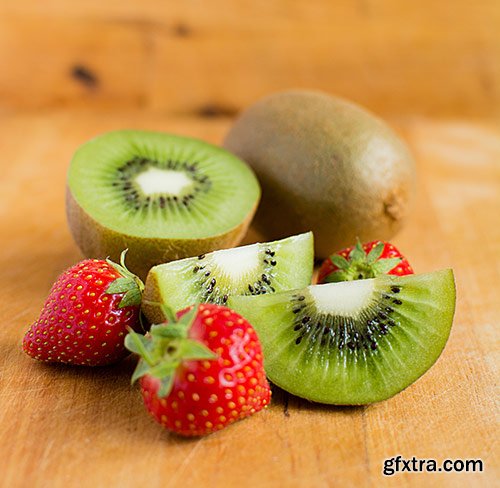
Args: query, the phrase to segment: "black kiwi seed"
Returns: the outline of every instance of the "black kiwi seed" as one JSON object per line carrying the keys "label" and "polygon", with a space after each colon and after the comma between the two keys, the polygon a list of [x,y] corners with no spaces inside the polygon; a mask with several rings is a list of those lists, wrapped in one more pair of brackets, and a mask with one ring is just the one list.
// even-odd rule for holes
{"label": "black kiwi seed", "polygon": [[391,289],[392,292],[395,293],[399,293],[401,289],[400,287],[396,286],[392,286]]}
{"label": "black kiwi seed", "polygon": [[402,303],[403,302],[399,299],[393,299],[393,303],[397,305],[401,305]]}
{"label": "black kiwi seed", "polygon": [[[278,265],[276,259],[270,259],[276,253],[269,248],[263,251],[265,254],[263,262],[268,265],[265,272],[260,275],[260,279],[245,285],[248,291],[245,293],[252,295],[262,295],[276,291],[272,284],[275,271],[270,267]],[[210,270],[210,263],[206,264],[207,269],[199,279],[198,285],[204,289],[204,300],[211,303],[222,304],[226,304],[229,298],[229,294],[224,294],[225,292],[218,287],[216,279],[212,277],[212,279],[208,278],[211,274],[216,274],[216,270]],[[204,268],[204,266],[195,266],[192,273],[196,273]],[[303,302],[306,298],[302,295],[297,297],[297,302]],[[296,304],[297,314],[305,305]],[[205,254],[200,254],[197,259],[202,260],[206,257]],[[194,194],[190,194],[184,199],[194,198]]]}
{"label": "black kiwi seed", "polygon": [[[319,341],[322,348],[329,348],[334,346],[345,353],[355,354],[359,351],[376,351],[379,347],[380,338],[390,333],[388,329],[398,325],[398,321],[392,318],[396,312],[392,304],[399,305],[403,301],[393,298],[389,293],[380,293],[383,300],[391,299],[391,306],[384,306],[384,304],[372,304],[369,310],[365,311],[365,318],[362,325],[355,318],[320,313],[312,315],[310,307],[304,295],[296,294],[291,297],[292,306],[291,311],[295,316],[293,323],[293,330],[297,333],[295,344],[299,345],[307,340],[307,345],[315,341]],[[400,286],[393,286],[390,290],[394,293],[393,288],[401,290]]]}

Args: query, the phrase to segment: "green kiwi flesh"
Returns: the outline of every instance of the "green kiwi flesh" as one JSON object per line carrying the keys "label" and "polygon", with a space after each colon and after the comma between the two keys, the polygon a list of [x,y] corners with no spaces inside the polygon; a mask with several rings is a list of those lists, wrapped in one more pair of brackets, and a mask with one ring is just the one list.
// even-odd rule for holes
{"label": "green kiwi flesh", "polygon": [[263,295],[305,286],[311,283],[313,268],[313,236],[310,232],[274,242],[253,244],[232,249],[221,250],[191,258],[184,259],[153,267],[148,274],[145,285],[143,301],[143,311],[150,322],[158,323],[166,319],[157,304],[162,303],[177,311],[197,302],[208,302],[225,305],[230,295]]}
{"label": "green kiwi flesh", "polygon": [[77,243],[86,255],[94,257],[110,257],[116,261],[123,249],[128,248],[128,263],[132,270],[144,276],[152,265],[238,244],[251,221],[260,197],[260,186],[253,172],[244,162],[225,150],[196,139],[155,132],[123,130],[101,135],[81,146],[74,155],[69,169],[67,183],[67,212],[70,228]]}
{"label": "green kiwi flesh", "polygon": [[315,402],[347,405],[366,404],[387,399],[409,386],[430,368],[442,352],[451,329],[455,306],[455,289],[453,271],[448,269],[425,274],[400,277],[387,275],[371,279],[310,286],[303,289],[265,296],[251,297],[229,297],[228,305],[247,319],[255,328],[263,345],[265,370],[270,380],[288,392]]}

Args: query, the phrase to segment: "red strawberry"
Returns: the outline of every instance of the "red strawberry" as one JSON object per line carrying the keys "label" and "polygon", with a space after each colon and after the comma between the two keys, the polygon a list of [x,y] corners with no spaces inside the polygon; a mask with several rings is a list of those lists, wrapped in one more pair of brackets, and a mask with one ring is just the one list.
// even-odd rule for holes
{"label": "red strawberry", "polygon": [[45,303],[40,316],[30,327],[24,336],[23,349],[30,356],[41,361],[93,366],[109,364],[119,360],[129,353],[124,346],[124,338],[128,328],[138,328],[143,285],[141,281],[126,269],[124,263],[125,251],[122,255],[121,266],[110,261],[96,260],[85,260],[70,268],[60,275],[54,284]]}
{"label": "red strawberry", "polygon": [[407,260],[393,244],[382,241],[374,241],[363,244],[358,240],[355,246],[347,248],[335,253],[324,261],[319,271],[318,279],[318,283],[336,282],[371,278],[382,274],[401,275],[413,274],[413,269]]}
{"label": "red strawberry", "polygon": [[245,319],[226,307],[210,304],[203,304],[178,313],[176,319],[170,311],[164,310],[169,319],[168,324],[153,325],[146,337],[132,331],[126,338],[126,346],[141,357],[131,381],[140,378],[141,392],[147,409],[162,426],[184,436],[201,436],[217,431],[238,420],[249,416],[265,407],[269,403],[271,393],[263,367],[261,345],[254,329]]}

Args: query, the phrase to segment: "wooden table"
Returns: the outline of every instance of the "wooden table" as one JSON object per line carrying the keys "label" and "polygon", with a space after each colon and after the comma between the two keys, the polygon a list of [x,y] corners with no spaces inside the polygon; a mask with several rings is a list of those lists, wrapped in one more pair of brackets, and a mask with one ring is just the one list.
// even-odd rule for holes
{"label": "wooden table", "polygon": [[[90,369],[42,365],[23,355],[20,345],[25,329],[38,313],[55,276],[81,257],[69,234],[64,215],[64,185],[66,168],[75,148],[86,139],[105,130],[130,127],[175,131],[219,143],[231,121],[225,118],[177,118],[133,112],[95,113],[63,111],[0,117],[1,178],[0,183],[0,257],[2,326],[0,330],[0,422],[2,471],[0,484],[6,487],[183,487],[382,486],[493,486],[498,478],[498,411],[495,406],[495,377],[498,372],[498,297],[500,241],[500,127],[460,120],[436,121],[426,119],[392,120],[411,144],[418,160],[420,180],[418,204],[411,220],[394,242],[409,256],[418,273],[451,266],[455,269],[457,284],[457,311],[450,341],[438,362],[422,379],[391,400],[365,407],[337,408],[314,405],[275,390],[271,408],[224,431],[199,440],[181,440],[165,432],[146,415],[137,388],[128,384],[134,364],[130,359],[114,367]],[[383,459],[399,455],[408,458],[482,458],[485,468],[484,473],[427,474],[403,473],[386,478],[382,474]]]}

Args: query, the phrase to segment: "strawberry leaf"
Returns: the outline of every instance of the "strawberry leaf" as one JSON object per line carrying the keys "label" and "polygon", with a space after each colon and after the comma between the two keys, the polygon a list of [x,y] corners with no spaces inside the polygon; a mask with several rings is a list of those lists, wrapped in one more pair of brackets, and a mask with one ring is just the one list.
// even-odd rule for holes
{"label": "strawberry leaf", "polygon": [[161,338],[180,339],[187,337],[187,332],[186,328],[182,325],[178,323],[172,324],[161,324],[153,325],[150,329],[150,333],[152,336]]}
{"label": "strawberry leaf", "polygon": [[349,268],[350,264],[348,260],[342,256],[340,255],[332,255],[330,258],[333,264],[339,268],[340,269],[345,270]]}
{"label": "strawberry leaf", "polygon": [[356,244],[349,255],[350,260],[353,261],[359,261],[357,262],[365,261],[366,257],[366,253],[363,248],[361,242],[358,237]]}
{"label": "strawberry leaf", "polygon": [[142,293],[144,290],[144,284],[141,279],[128,270],[125,264],[125,257],[128,250],[127,248],[121,253],[120,264],[115,263],[108,258],[105,261],[118,272],[122,277],[117,279],[112,283],[111,283],[106,292],[111,294],[116,293],[131,293],[127,298],[123,298],[119,305],[119,309],[128,306],[137,306],[141,304],[142,297]]}
{"label": "strawberry leaf", "polygon": [[375,275],[382,274],[386,274],[394,268],[401,262],[401,258],[389,258],[387,259],[382,259],[374,263],[373,263],[372,267]]}
{"label": "strawberry leaf", "polygon": [[217,355],[211,350],[199,341],[187,339],[182,341],[179,347],[179,353],[182,358],[186,360],[193,360],[216,359]]}
{"label": "strawberry leaf", "polygon": [[110,284],[106,290],[106,293],[109,294],[123,293],[127,292],[132,289],[137,287],[135,282],[129,278],[121,277],[123,278],[118,278]]}
{"label": "strawberry leaf", "polygon": [[148,374],[154,377],[159,379],[163,379],[167,377],[172,376],[175,370],[179,363],[179,361],[163,361],[154,366],[150,368]]}
{"label": "strawberry leaf", "polygon": [[158,305],[160,306],[161,310],[165,317],[167,322],[171,323],[175,323],[177,320],[176,315],[170,307],[163,303],[162,303]]}
{"label": "strawberry leaf", "polygon": [[344,281],[349,280],[349,275],[342,270],[338,270],[331,273],[325,277],[324,282],[327,283],[332,283]]}
{"label": "strawberry leaf", "polygon": [[188,330],[189,330],[197,314],[198,310],[198,304],[195,304],[192,308],[183,315],[178,321],[178,323],[183,325]]}
{"label": "strawberry leaf", "polygon": [[132,352],[142,357],[150,366],[154,364],[154,359],[151,354],[150,350],[151,346],[151,341],[144,336],[130,329],[129,332],[125,338],[124,344],[127,349]]}
{"label": "strawberry leaf", "polygon": [[369,264],[372,264],[376,262],[380,257],[381,256],[384,249],[385,245],[383,242],[379,241],[370,251],[367,256],[366,262]]}
{"label": "strawberry leaf", "polygon": [[158,398],[163,398],[167,396],[169,396],[168,395],[172,389],[174,381],[174,375],[170,375],[161,379],[161,382],[160,387],[157,393]]}
{"label": "strawberry leaf", "polygon": [[131,378],[131,382],[132,384],[140,378],[144,376],[150,372],[151,366],[145,361],[141,359],[138,363],[135,369]]}
{"label": "strawberry leaf", "polygon": [[123,297],[120,302],[118,306],[119,308],[123,308],[129,306],[140,306],[142,297],[142,294],[140,290],[137,286],[135,286],[128,290]]}

